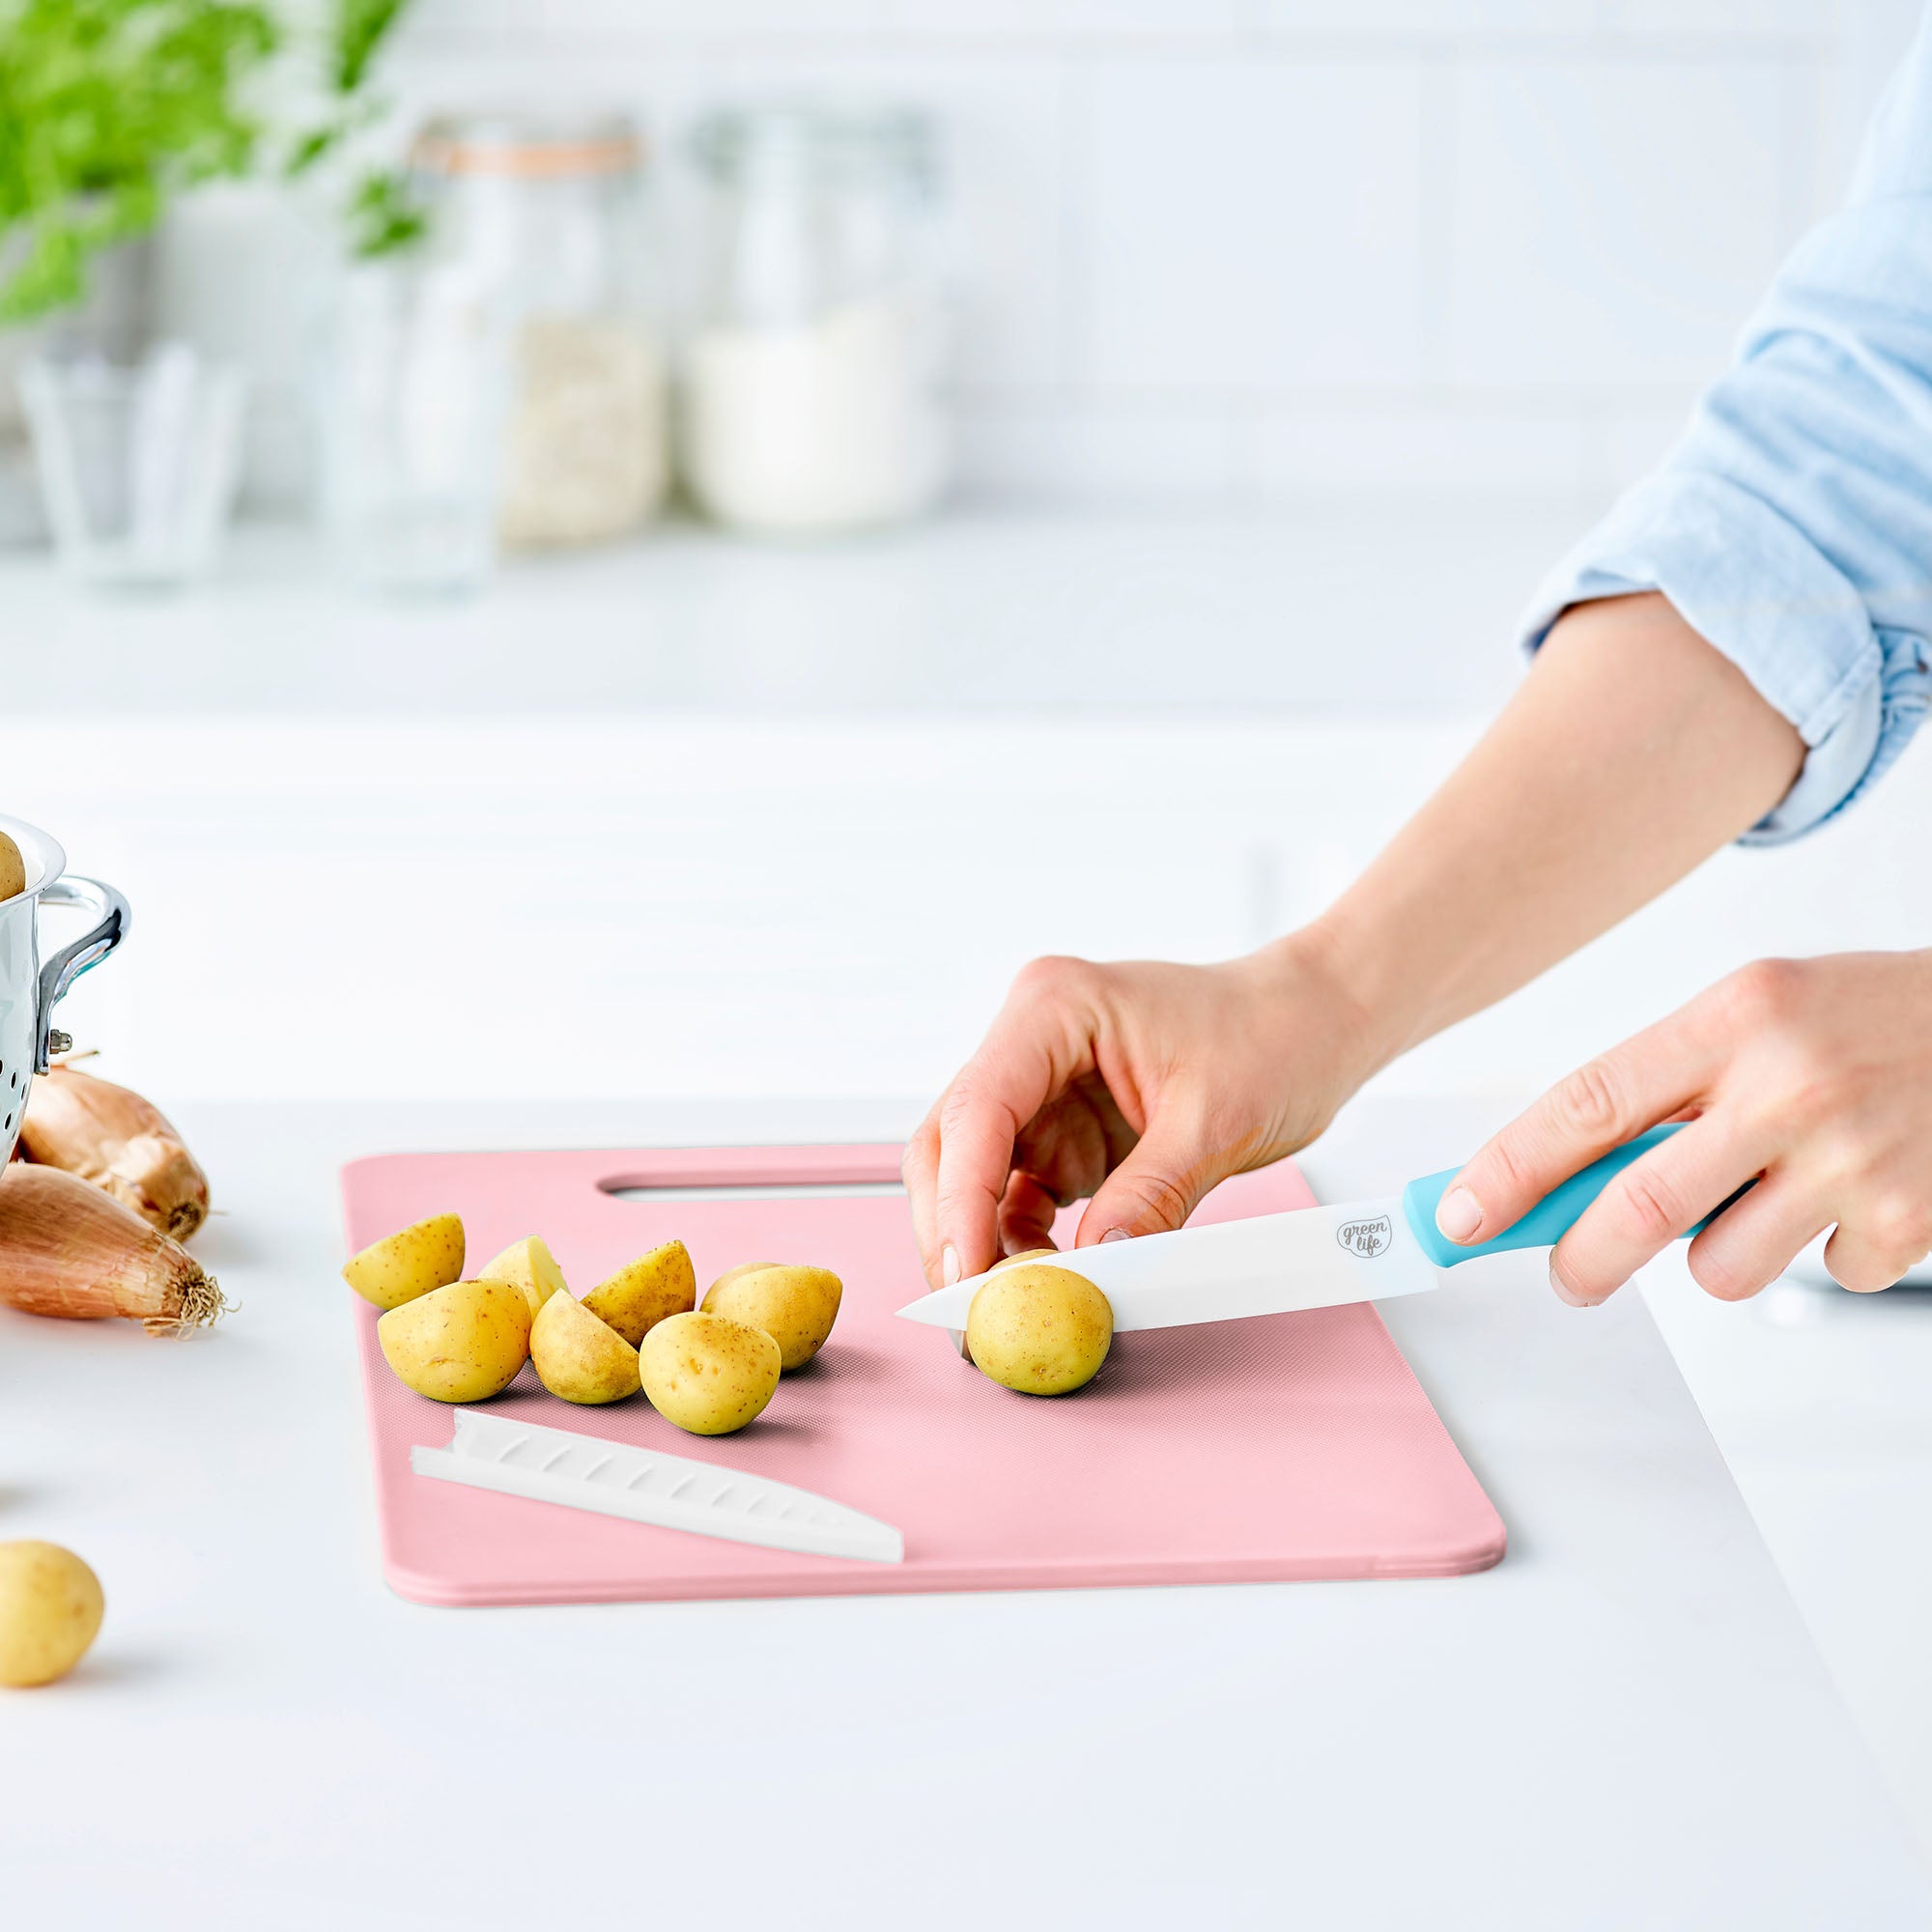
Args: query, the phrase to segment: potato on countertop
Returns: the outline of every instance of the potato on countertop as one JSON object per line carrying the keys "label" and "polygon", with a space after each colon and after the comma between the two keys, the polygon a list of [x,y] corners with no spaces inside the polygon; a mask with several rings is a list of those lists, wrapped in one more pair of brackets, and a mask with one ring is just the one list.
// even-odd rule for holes
{"label": "potato on countertop", "polygon": [[0,1685],[25,1687],[48,1684],[71,1670],[92,1644],[103,1617],[103,1596],[97,1577],[84,1561],[60,1546],[35,1539],[0,1543]]}

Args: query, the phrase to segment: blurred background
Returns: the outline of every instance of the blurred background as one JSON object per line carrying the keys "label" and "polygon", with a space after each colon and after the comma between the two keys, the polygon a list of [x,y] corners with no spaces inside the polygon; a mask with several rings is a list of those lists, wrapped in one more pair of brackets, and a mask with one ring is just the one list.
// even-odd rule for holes
{"label": "blurred background", "polygon": [[[141,903],[144,964],[84,989],[130,1073],[165,1094],[392,1095],[494,1092],[505,1062],[541,1094],[929,1094],[967,1051],[1015,966],[1036,951],[1222,955],[1283,929],[1331,897],[1462,750],[1517,676],[1513,623],[1539,575],[1664,449],[1789,243],[1840,194],[1865,117],[1917,19],[1917,0],[1389,0],[987,4],[378,0],[24,0],[3,55],[15,143],[0,176],[0,631],[12,713],[36,717],[20,800]],[[1922,757],[1843,826],[1786,854],[1731,855],[1538,989],[1417,1054],[1391,1078],[1434,1092],[1529,1088],[1751,952],[1922,934]],[[284,1012],[322,952],[329,989],[293,1029]],[[381,970],[342,921],[366,905]]]}
{"label": "blurred background", "polygon": [[[1513,623],[1541,573],[1665,449],[1790,243],[1842,193],[1863,122],[1918,20],[1918,0],[359,0],[256,7],[15,0],[0,57],[0,662],[11,725],[9,804],[133,899],[136,943],[64,1009],[104,1071],[172,1105],[259,1099],[773,1097],[802,1134],[818,1099],[892,1095],[910,1128],[1033,953],[1224,957],[1320,910],[1465,749],[1517,676]],[[1891,1771],[1932,1820],[1922,1551],[1871,1557],[1932,1474],[1921,1420],[1932,1320],[1901,1294],[1877,1307],[1791,1284],[1748,1311],[1713,1309],[1673,1278],[1651,1299],[1752,1505]],[[1548,980],[1389,1069],[1382,1093],[1478,1094],[1494,1117],[1752,955],[1926,942],[1932,755],[1921,743],[1858,812],[1793,849],[1727,855]]]}

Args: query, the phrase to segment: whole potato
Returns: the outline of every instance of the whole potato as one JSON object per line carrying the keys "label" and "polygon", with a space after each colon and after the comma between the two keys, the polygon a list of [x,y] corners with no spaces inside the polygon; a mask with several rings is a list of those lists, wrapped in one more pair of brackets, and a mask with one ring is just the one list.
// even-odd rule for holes
{"label": "whole potato", "polygon": [[511,1282],[518,1286],[526,1296],[532,1321],[548,1297],[559,1292],[568,1293],[565,1277],[544,1241],[533,1235],[511,1244],[478,1271],[478,1278]]}
{"label": "whole potato", "polygon": [[776,1264],[731,1271],[711,1286],[704,1298],[703,1309],[765,1331],[780,1347],[782,1372],[791,1372],[810,1360],[828,1337],[838,1314],[842,1295],[841,1278],[827,1269],[810,1266]]}
{"label": "whole potato", "polygon": [[780,1346],[764,1331],[712,1313],[693,1312],[673,1316],[654,1326],[640,1348],[640,1375],[645,1393],[660,1415],[690,1434],[712,1435],[732,1433],[754,1419],[768,1404],[781,1374]]}
{"label": "whole potato", "polygon": [[[1058,1261],[1060,1252],[1053,1248],[1040,1248],[1021,1252],[999,1260],[985,1272],[990,1274],[1019,1263],[1042,1260]],[[972,1358],[969,1340],[962,1330],[955,1338],[961,1357],[971,1362]]]}
{"label": "whole potato", "polygon": [[989,1378],[1018,1392],[1047,1396],[1070,1392],[1091,1380],[1106,1359],[1113,1334],[1112,1309],[1104,1294],[1087,1279],[1063,1266],[1025,1262],[999,1269],[976,1292],[968,1313],[967,1341],[972,1360]]}
{"label": "whole potato", "polygon": [[467,1244],[462,1221],[456,1213],[442,1213],[423,1219],[364,1248],[344,1265],[341,1275],[357,1293],[380,1309],[388,1310],[461,1279]]}
{"label": "whole potato", "polygon": [[550,1295],[539,1311],[529,1332],[529,1354],[540,1379],[550,1392],[572,1403],[598,1405],[621,1400],[636,1393],[640,1385],[638,1350],[587,1307],[566,1293]]}
{"label": "whole potato", "polygon": [[17,1687],[43,1685],[67,1674],[90,1647],[103,1617],[103,1597],[99,1581],[88,1565],[71,1552],[52,1543],[27,1540],[0,1543],[0,1684]]}
{"label": "whole potato", "polygon": [[16,843],[6,834],[0,832],[0,901],[19,895],[25,888],[25,870],[22,856]]}
{"label": "whole potato", "polygon": [[444,1286],[387,1312],[378,1321],[378,1336],[384,1356],[396,1376],[418,1394],[446,1403],[469,1403],[495,1395],[515,1378],[528,1355],[531,1319],[527,1298],[517,1284],[492,1279],[474,1279]]}
{"label": "whole potato", "polygon": [[626,1265],[584,1296],[582,1305],[616,1331],[635,1350],[654,1325],[671,1315],[692,1310],[696,1303],[696,1274],[690,1256],[681,1240],[670,1240]]}

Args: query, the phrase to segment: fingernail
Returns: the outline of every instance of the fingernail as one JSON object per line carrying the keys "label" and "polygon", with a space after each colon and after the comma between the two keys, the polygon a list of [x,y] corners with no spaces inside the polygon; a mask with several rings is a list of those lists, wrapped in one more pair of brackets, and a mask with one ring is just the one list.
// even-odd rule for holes
{"label": "fingernail", "polygon": [[962,1271],[957,1253],[954,1247],[950,1243],[944,1246],[942,1253],[942,1281],[944,1286],[950,1286],[960,1280]]}
{"label": "fingernail", "polygon": [[1588,1308],[1596,1305],[1574,1293],[1561,1278],[1552,1259],[1548,1270],[1549,1285],[1560,1301],[1573,1308]]}
{"label": "fingernail", "polygon": [[1436,1225],[1441,1234],[1453,1241],[1465,1242],[1473,1236],[1482,1222],[1482,1209],[1472,1193],[1463,1185],[1452,1187],[1440,1200],[1436,1213]]}
{"label": "fingernail", "polygon": [[1122,1228],[1115,1227],[1106,1231],[1100,1237],[1102,1243],[1130,1238],[1129,1232]]}

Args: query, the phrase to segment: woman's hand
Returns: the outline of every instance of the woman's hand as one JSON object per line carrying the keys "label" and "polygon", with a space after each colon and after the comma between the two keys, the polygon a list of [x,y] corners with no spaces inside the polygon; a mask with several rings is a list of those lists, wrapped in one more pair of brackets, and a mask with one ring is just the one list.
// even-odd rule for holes
{"label": "woman's hand", "polygon": [[1586,1307],[1602,1302],[1644,1264],[1754,1178],[1757,1183],[1691,1241],[1688,1264],[1698,1285],[1719,1299],[1742,1300],[1768,1285],[1823,1230],[1836,1226],[1824,1257],[1832,1275],[1848,1290],[1886,1289],[1932,1250],[1932,951],[1758,962],[1730,977],[1673,1015],[1572,1074],[1487,1145],[1464,1168],[1438,1206],[1437,1224],[1448,1238],[1466,1243],[1497,1235],[1578,1168],[1653,1125],[1680,1118],[1690,1123],[1617,1176],[1551,1252],[1550,1284],[1564,1301]]}
{"label": "woman's hand", "polygon": [[1063,957],[1037,960],[1020,974],[983,1043],[931,1110],[908,1149],[903,1169],[924,1268],[933,1287],[982,1271],[1003,1255],[1048,1245],[1056,1208],[1090,1195],[1077,1244],[1179,1227],[1203,1196],[1226,1175],[1268,1164],[1310,1142],[1378,1062],[1367,1046],[1368,1026],[1325,958],[1325,945],[1313,927],[1242,959],[1208,967],[1151,963],[1096,964]]}

